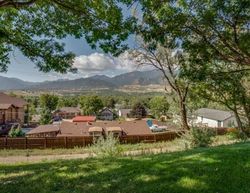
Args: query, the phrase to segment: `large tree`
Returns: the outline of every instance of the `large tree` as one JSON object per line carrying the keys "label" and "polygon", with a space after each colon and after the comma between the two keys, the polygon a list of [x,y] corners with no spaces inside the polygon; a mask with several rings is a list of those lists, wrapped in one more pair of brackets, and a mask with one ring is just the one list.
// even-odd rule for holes
{"label": "large tree", "polygon": [[138,102],[133,105],[135,106],[133,106],[129,116],[135,118],[142,119],[140,118],[145,118],[147,116],[147,112],[144,105],[142,103]]}
{"label": "large tree", "polygon": [[120,54],[127,46],[121,43],[126,39],[130,32],[132,21],[131,19],[123,19],[122,11],[116,1],[108,0],[87,1],[85,0],[0,0],[0,71],[7,71],[8,64],[10,63],[10,52],[17,48],[27,57],[36,64],[39,70],[46,72],[53,70],[62,73],[75,70],[72,66],[74,55],[73,53],[64,51],[64,44],[57,40],[65,38],[68,35],[78,38],[85,38],[92,48],[98,46],[106,52],[111,52],[114,54]]}
{"label": "large tree", "polygon": [[152,98],[149,102],[149,104],[151,112],[155,117],[160,118],[161,116],[165,116],[167,113],[169,109],[170,105],[168,102],[166,97],[164,96],[156,96]]}
{"label": "large tree", "polygon": [[187,117],[187,107],[186,103],[189,89],[190,85],[190,81],[184,77],[181,76],[181,73],[187,63],[187,57],[182,51],[178,50],[173,50],[162,46],[156,42],[153,41],[149,43],[141,43],[139,48],[131,51],[130,54],[135,63],[139,65],[144,65],[150,66],[160,71],[163,77],[170,89],[165,88],[167,92],[174,92],[179,109],[178,115],[179,114],[181,118],[181,124],[184,129],[189,129]]}
{"label": "large tree", "polygon": [[81,98],[80,101],[81,108],[85,116],[86,115],[97,115],[100,110],[104,107],[103,103],[100,97],[96,96],[85,96]]}
{"label": "large tree", "polygon": [[154,1],[146,0],[139,0],[137,1],[142,9],[142,17],[138,17],[137,33],[143,34],[143,39],[149,41],[154,40],[164,45],[166,41],[170,42],[170,45],[180,47],[190,54],[190,59],[194,65],[202,65],[215,60],[218,62],[226,62],[235,67],[241,66],[245,71],[246,67],[249,71],[250,61],[250,27],[249,23],[250,17],[250,1],[246,0],[218,0],[214,1],[202,0],[168,0],[164,1],[158,0]]}

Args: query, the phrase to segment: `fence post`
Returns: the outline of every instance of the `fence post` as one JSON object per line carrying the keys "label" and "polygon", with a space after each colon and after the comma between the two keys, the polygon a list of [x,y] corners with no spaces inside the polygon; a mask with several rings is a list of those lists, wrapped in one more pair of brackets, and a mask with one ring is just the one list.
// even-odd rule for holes
{"label": "fence post", "polygon": [[44,141],[45,143],[44,144],[44,148],[47,148],[47,138],[46,136]]}
{"label": "fence post", "polygon": [[7,148],[7,141],[8,137],[6,135],[5,140],[5,148]]}
{"label": "fence post", "polygon": [[28,145],[27,142],[27,137],[25,137],[25,148],[26,150]]}
{"label": "fence post", "polygon": [[66,149],[67,147],[67,137],[65,135],[64,140],[64,145]]}
{"label": "fence post", "polygon": [[86,146],[85,137],[83,137],[83,147],[85,147]]}

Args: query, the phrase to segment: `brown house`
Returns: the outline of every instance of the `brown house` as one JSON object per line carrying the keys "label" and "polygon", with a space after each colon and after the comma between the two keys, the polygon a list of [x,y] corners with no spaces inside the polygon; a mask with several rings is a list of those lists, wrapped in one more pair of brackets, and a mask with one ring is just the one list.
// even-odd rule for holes
{"label": "brown house", "polygon": [[27,104],[24,99],[22,99],[10,96],[3,93],[0,93],[0,124],[13,123],[24,123],[25,111]]}
{"label": "brown house", "polygon": [[95,136],[99,136],[105,134],[112,133],[116,136],[121,135],[143,135],[152,134],[152,132],[147,124],[147,122],[143,120],[140,120],[136,121],[111,121],[89,122],[79,122],[75,123],[63,121],[60,125],[57,126],[53,125],[46,125],[40,126],[32,130],[25,135],[28,137],[38,137],[45,136],[49,137],[60,136]]}
{"label": "brown house", "polygon": [[81,115],[81,110],[79,108],[75,107],[63,107],[57,110],[53,113],[53,116],[57,116],[63,119],[71,119],[77,116]]}
{"label": "brown house", "polygon": [[56,137],[60,130],[60,129],[59,125],[42,125],[28,132],[27,137]]}

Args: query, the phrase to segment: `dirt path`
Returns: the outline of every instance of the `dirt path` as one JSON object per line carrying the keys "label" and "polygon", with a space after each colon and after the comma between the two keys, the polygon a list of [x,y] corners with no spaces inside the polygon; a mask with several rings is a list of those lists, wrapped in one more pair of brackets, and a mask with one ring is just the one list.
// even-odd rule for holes
{"label": "dirt path", "polygon": [[16,156],[0,157],[0,164],[7,164],[24,163],[22,162],[29,163],[34,163],[42,161],[62,160],[73,159],[85,159],[92,156],[90,155],[92,154],[88,154],[84,153],[86,154],[74,154],[56,155],[52,155],[34,156]]}
{"label": "dirt path", "polygon": [[[72,154],[52,155],[39,155],[23,156],[25,155],[18,156],[14,156],[0,157],[0,164],[7,164],[26,163],[35,163],[43,161],[63,160],[74,159],[85,159],[91,157],[95,156],[94,155],[89,153],[84,153],[82,154]],[[123,153],[124,156],[136,156],[146,154],[156,154],[175,151],[178,149],[172,150],[171,150],[168,148],[151,148],[153,149],[138,150],[128,151]]]}

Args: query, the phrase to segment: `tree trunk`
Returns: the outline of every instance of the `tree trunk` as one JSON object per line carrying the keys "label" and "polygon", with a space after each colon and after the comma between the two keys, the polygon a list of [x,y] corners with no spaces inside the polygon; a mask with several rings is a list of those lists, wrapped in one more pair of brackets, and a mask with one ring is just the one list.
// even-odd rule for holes
{"label": "tree trunk", "polygon": [[247,122],[249,123],[247,123],[250,128],[250,103],[249,105],[245,98],[244,97],[243,104],[242,103],[243,107],[244,110],[245,114],[245,115],[247,119]]}
{"label": "tree trunk", "polygon": [[236,118],[237,124],[240,131],[243,131],[243,127],[242,122],[238,113],[237,109],[234,109],[234,113]]}
{"label": "tree trunk", "polygon": [[182,127],[184,130],[188,130],[190,129],[188,124],[187,117],[186,105],[184,101],[182,100],[180,100],[180,107],[181,121]]}

